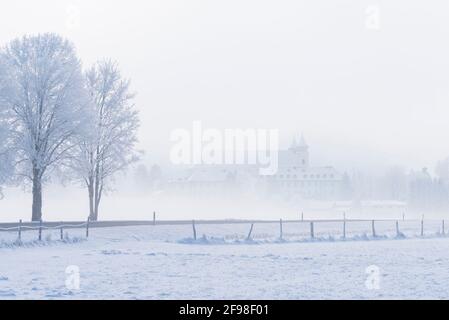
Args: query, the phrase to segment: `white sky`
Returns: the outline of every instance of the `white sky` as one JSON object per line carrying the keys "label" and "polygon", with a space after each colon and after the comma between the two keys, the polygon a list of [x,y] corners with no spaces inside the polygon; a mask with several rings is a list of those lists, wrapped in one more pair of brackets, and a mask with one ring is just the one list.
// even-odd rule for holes
{"label": "white sky", "polygon": [[[449,2],[445,0],[396,0],[380,1],[340,0],[289,0],[255,1],[243,0],[209,1],[205,0],[117,1],[106,0],[84,1],[41,0],[35,1],[13,0],[2,3],[0,14],[0,43],[4,44],[15,37],[41,32],[57,32],[67,37],[76,44],[80,57],[86,65],[101,57],[110,57],[119,61],[125,75],[131,78],[134,90],[138,93],[136,102],[141,112],[142,128],[140,132],[141,148],[146,150],[148,162],[159,161],[167,157],[170,131],[179,127],[191,127],[192,120],[201,120],[205,127],[232,128],[279,128],[286,142],[294,131],[303,131],[312,147],[312,161],[322,164],[350,167],[357,164],[403,164],[409,167],[433,166],[437,160],[449,156],[447,145],[449,134]],[[379,9],[380,30],[366,28],[367,12],[373,5]],[[72,19],[79,9],[79,27]]]}

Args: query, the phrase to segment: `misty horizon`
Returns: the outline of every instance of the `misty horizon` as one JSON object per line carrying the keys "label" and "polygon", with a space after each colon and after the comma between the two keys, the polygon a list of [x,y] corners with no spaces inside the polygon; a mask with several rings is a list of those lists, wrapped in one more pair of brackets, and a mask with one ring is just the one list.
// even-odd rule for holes
{"label": "misty horizon", "polygon": [[[251,1],[239,3],[239,10],[234,10],[236,3],[197,5],[201,2],[134,2],[131,6],[117,2],[45,1],[39,4],[18,1],[0,14],[2,23],[16,28],[0,28],[0,43],[4,44],[16,37],[50,31],[58,33],[73,41],[85,66],[102,57],[109,57],[120,62],[124,76],[131,79],[141,117],[142,128],[139,132],[139,148],[146,151],[145,161],[153,163],[163,162],[168,157],[170,132],[178,128],[189,128],[194,120],[201,119],[206,126],[217,128],[279,128],[284,147],[296,132],[303,132],[313,146],[316,160],[331,159],[345,170],[352,166],[401,165],[410,168],[432,167],[449,155],[444,145],[449,132],[445,122],[449,114],[449,63],[446,58],[449,48],[442,40],[448,23],[443,13],[448,5],[442,1],[433,1],[425,12],[412,1],[398,1],[382,4],[379,14],[379,29],[370,29],[367,25],[369,3],[346,1],[347,5],[332,5],[328,3],[297,3],[287,0],[274,7],[268,2],[259,2],[255,12]],[[54,10],[46,11],[44,3],[53,3]],[[250,11],[253,18],[250,24],[245,22]],[[102,12],[102,19],[94,19]],[[70,24],[72,15],[76,21]]]}
{"label": "misty horizon", "polygon": [[[303,133],[310,147],[310,161],[315,166],[331,166],[341,173],[366,176],[374,179],[381,178],[392,168],[400,168],[407,174],[427,169],[432,176],[437,176],[436,167],[449,156],[445,143],[449,128],[446,124],[449,113],[449,65],[446,58],[449,48],[440,39],[449,23],[441,12],[449,5],[438,0],[422,14],[422,8],[409,1],[399,1],[378,6],[371,3],[344,1],[347,5],[332,5],[331,0],[320,4],[285,1],[275,6],[267,2],[258,2],[256,11],[252,1],[237,3],[199,5],[201,1],[191,3],[154,1],[150,3],[137,1],[130,5],[117,2],[48,1],[40,5],[18,1],[0,14],[1,22],[16,28],[0,28],[0,44],[4,45],[14,38],[48,32],[58,33],[74,43],[84,69],[99,59],[106,57],[118,62],[124,77],[130,80],[140,121],[137,149],[144,152],[141,160],[119,177],[105,201],[113,203],[126,194],[126,188],[137,189],[132,177],[138,165],[161,167],[167,181],[186,169],[172,164],[170,152],[174,145],[169,136],[178,129],[191,130],[193,121],[201,120],[204,127],[218,130],[233,129],[273,129],[279,131],[279,149],[287,150],[296,134]],[[69,182],[59,188],[57,178],[50,185],[44,186],[44,207],[48,205],[50,217],[57,216],[59,194],[85,194],[77,183]],[[6,186],[1,204],[9,212],[6,219],[26,216],[25,209],[15,205],[17,199],[30,200],[29,190]],[[140,216],[158,209],[141,195]],[[111,205],[109,217],[121,215]],[[238,214],[236,208],[231,208],[227,218]],[[81,217],[86,214],[81,212],[67,215]],[[51,4],[53,9],[47,12],[45,3]],[[83,202],[78,211],[85,211]],[[251,23],[246,20],[251,11]]]}

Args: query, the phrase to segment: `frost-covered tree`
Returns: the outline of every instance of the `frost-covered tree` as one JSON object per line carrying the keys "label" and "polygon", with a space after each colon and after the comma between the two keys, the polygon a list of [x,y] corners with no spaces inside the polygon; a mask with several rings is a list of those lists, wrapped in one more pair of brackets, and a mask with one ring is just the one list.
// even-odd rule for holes
{"label": "frost-covered tree", "polygon": [[2,187],[9,180],[13,173],[13,155],[14,155],[8,128],[7,124],[4,122],[0,122],[0,199],[3,198]]}
{"label": "frost-covered tree", "polygon": [[394,200],[405,200],[407,196],[407,177],[405,171],[405,169],[399,166],[393,166],[388,169],[384,176],[381,180],[380,187],[381,191],[380,193],[384,198]]}
{"label": "frost-covered tree", "polygon": [[[7,110],[5,106],[0,103],[0,198],[4,197],[3,196],[1,187],[7,182],[12,175],[13,171],[12,159],[14,152],[12,143],[11,138],[11,127],[5,116],[7,114]],[[5,66],[0,59],[0,97],[8,93],[1,88],[5,88],[8,81],[7,75]]]}
{"label": "frost-covered tree", "polygon": [[112,178],[116,173],[124,170],[132,163],[138,159],[138,152],[134,149],[137,141],[136,133],[139,125],[138,114],[134,106],[133,100],[134,94],[130,92],[130,82],[122,77],[116,63],[107,60],[98,62],[86,72],[86,84],[91,98],[92,118],[92,134],[79,145],[77,156],[73,159],[72,167],[86,186],[88,191],[90,214],[90,220],[97,221],[100,202],[105,191],[111,186]]}
{"label": "frost-covered tree", "polygon": [[15,148],[15,168],[19,176],[32,183],[32,221],[39,221],[42,217],[42,184],[50,175],[52,171],[59,168],[70,156],[88,119],[86,106],[87,98],[80,62],[76,55],[75,48],[70,42],[55,34],[42,34],[35,36],[26,36],[12,41],[0,51],[0,56],[7,81],[1,83],[0,104],[3,108],[2,119],[12,125],[10,130]]}

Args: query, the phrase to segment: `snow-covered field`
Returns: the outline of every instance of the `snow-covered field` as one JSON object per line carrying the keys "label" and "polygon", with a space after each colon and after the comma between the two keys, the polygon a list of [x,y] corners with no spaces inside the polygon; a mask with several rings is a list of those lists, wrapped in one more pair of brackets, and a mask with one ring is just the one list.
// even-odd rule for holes
{"label": "snow-covered field", "polygon": [[[256,224],[253,231],[254,240],[248,242],[244,239],[249,229],[249,225],[197,225],[199,240],[192,241],[192,226],[151,226],[106,228],[92,229],[88,240],[83,239],[85,230],[68,230],[68,239],[63,242],[58,240],[58,231],[45,231],[42,243],[32,242],[36,235],[35,231],[24,233],[24,246],[11,246],[16,233],[0,233],[0,299],[240,299],[356,299],[449,298],[449,237],[441,236],[438,222],[425,224],[425,237],[419,237],[419,225],[415,222],[400,222],[400,227],[406,238],[396,238],[395,226],[391,221],[376,225],[376,232],[383,237],[373,239],[371,235],[371,224],[351,222],[347,227],[347,240],[341,240],[341,224],[332,223],[315,226],[316,241],[308,241],[309,225],[305,223],[284,224],[284,241],[278,240],[279,224]],[[68,266],[78,266],[80,274],[80,290],[66,288],[66,279],[71,276],[65,272]],[[370,284],[367,268],[374,265],[379,268],[379,288]]]}

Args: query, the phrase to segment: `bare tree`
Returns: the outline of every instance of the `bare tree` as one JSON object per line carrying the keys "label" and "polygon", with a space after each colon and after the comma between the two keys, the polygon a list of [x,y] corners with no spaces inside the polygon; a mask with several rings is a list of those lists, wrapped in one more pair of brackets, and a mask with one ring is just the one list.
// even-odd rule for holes
{"label": "bare tree", "polygon": [[[2,190],[1,188],[9,179],[12,175],[13,172],[12,157],[14,153],[13,150],[13,145],[11,140],[10,127],[10,123],[5,119],[6,111],[6,107],[0,103],[0,198],[3,198]],[[5,66],[0,59],[0,97],[8,92],[1,89],[7,87],[4,85],[8,82],[7,75]]]}
{"label": "bare tree", "polygon": [[9,136],[9,130],[5,122],[0,122],[0,139],[1,143],[0,146],[0,199],[3,198],[2,187],[4,184],[8,182],[14,171],[12,163],[13,165],[12,159],[13,155],[13,151],[11,143],[11,140]]}
{"label": "bare tree", "polygon": [[39,221],[42,217],[42,184],[52,171],[60,166],[69,158],[83,128],[87,122],[86,96],[80,62],[76,55],[74,47],[70,42],[55,34],[42,34],[35,36],[27,36],[11,41],[0,53],[0,58],[6,70],[6,77],[8,81],[2,83],[0,100],[0,104],[5,110],[2,115],[3,120],[11,124],[10,130],[15,147],[15,165],[18,175],[32,182],[32,221]]}
{"label": "bare tree", "polygon": [[87,187],[89,199],[90,219],[94,221],[98,220],[99,207],[103,194],[111,184],[112,178],[117,172],[125,170],[129,165],[138,159],[138,152],[134,149],[137,141],[136,133],[139,125],[138,114],[134,107],[133,100],[134,95],[129,90],[129,80],[123,79],[119,71],[116,63],[109,61],[99,61],[86,72],[87,87],[92,99],[90,105],[93,109],[92,134],[79,145],[77,156],[73,159],[72,167]]}

